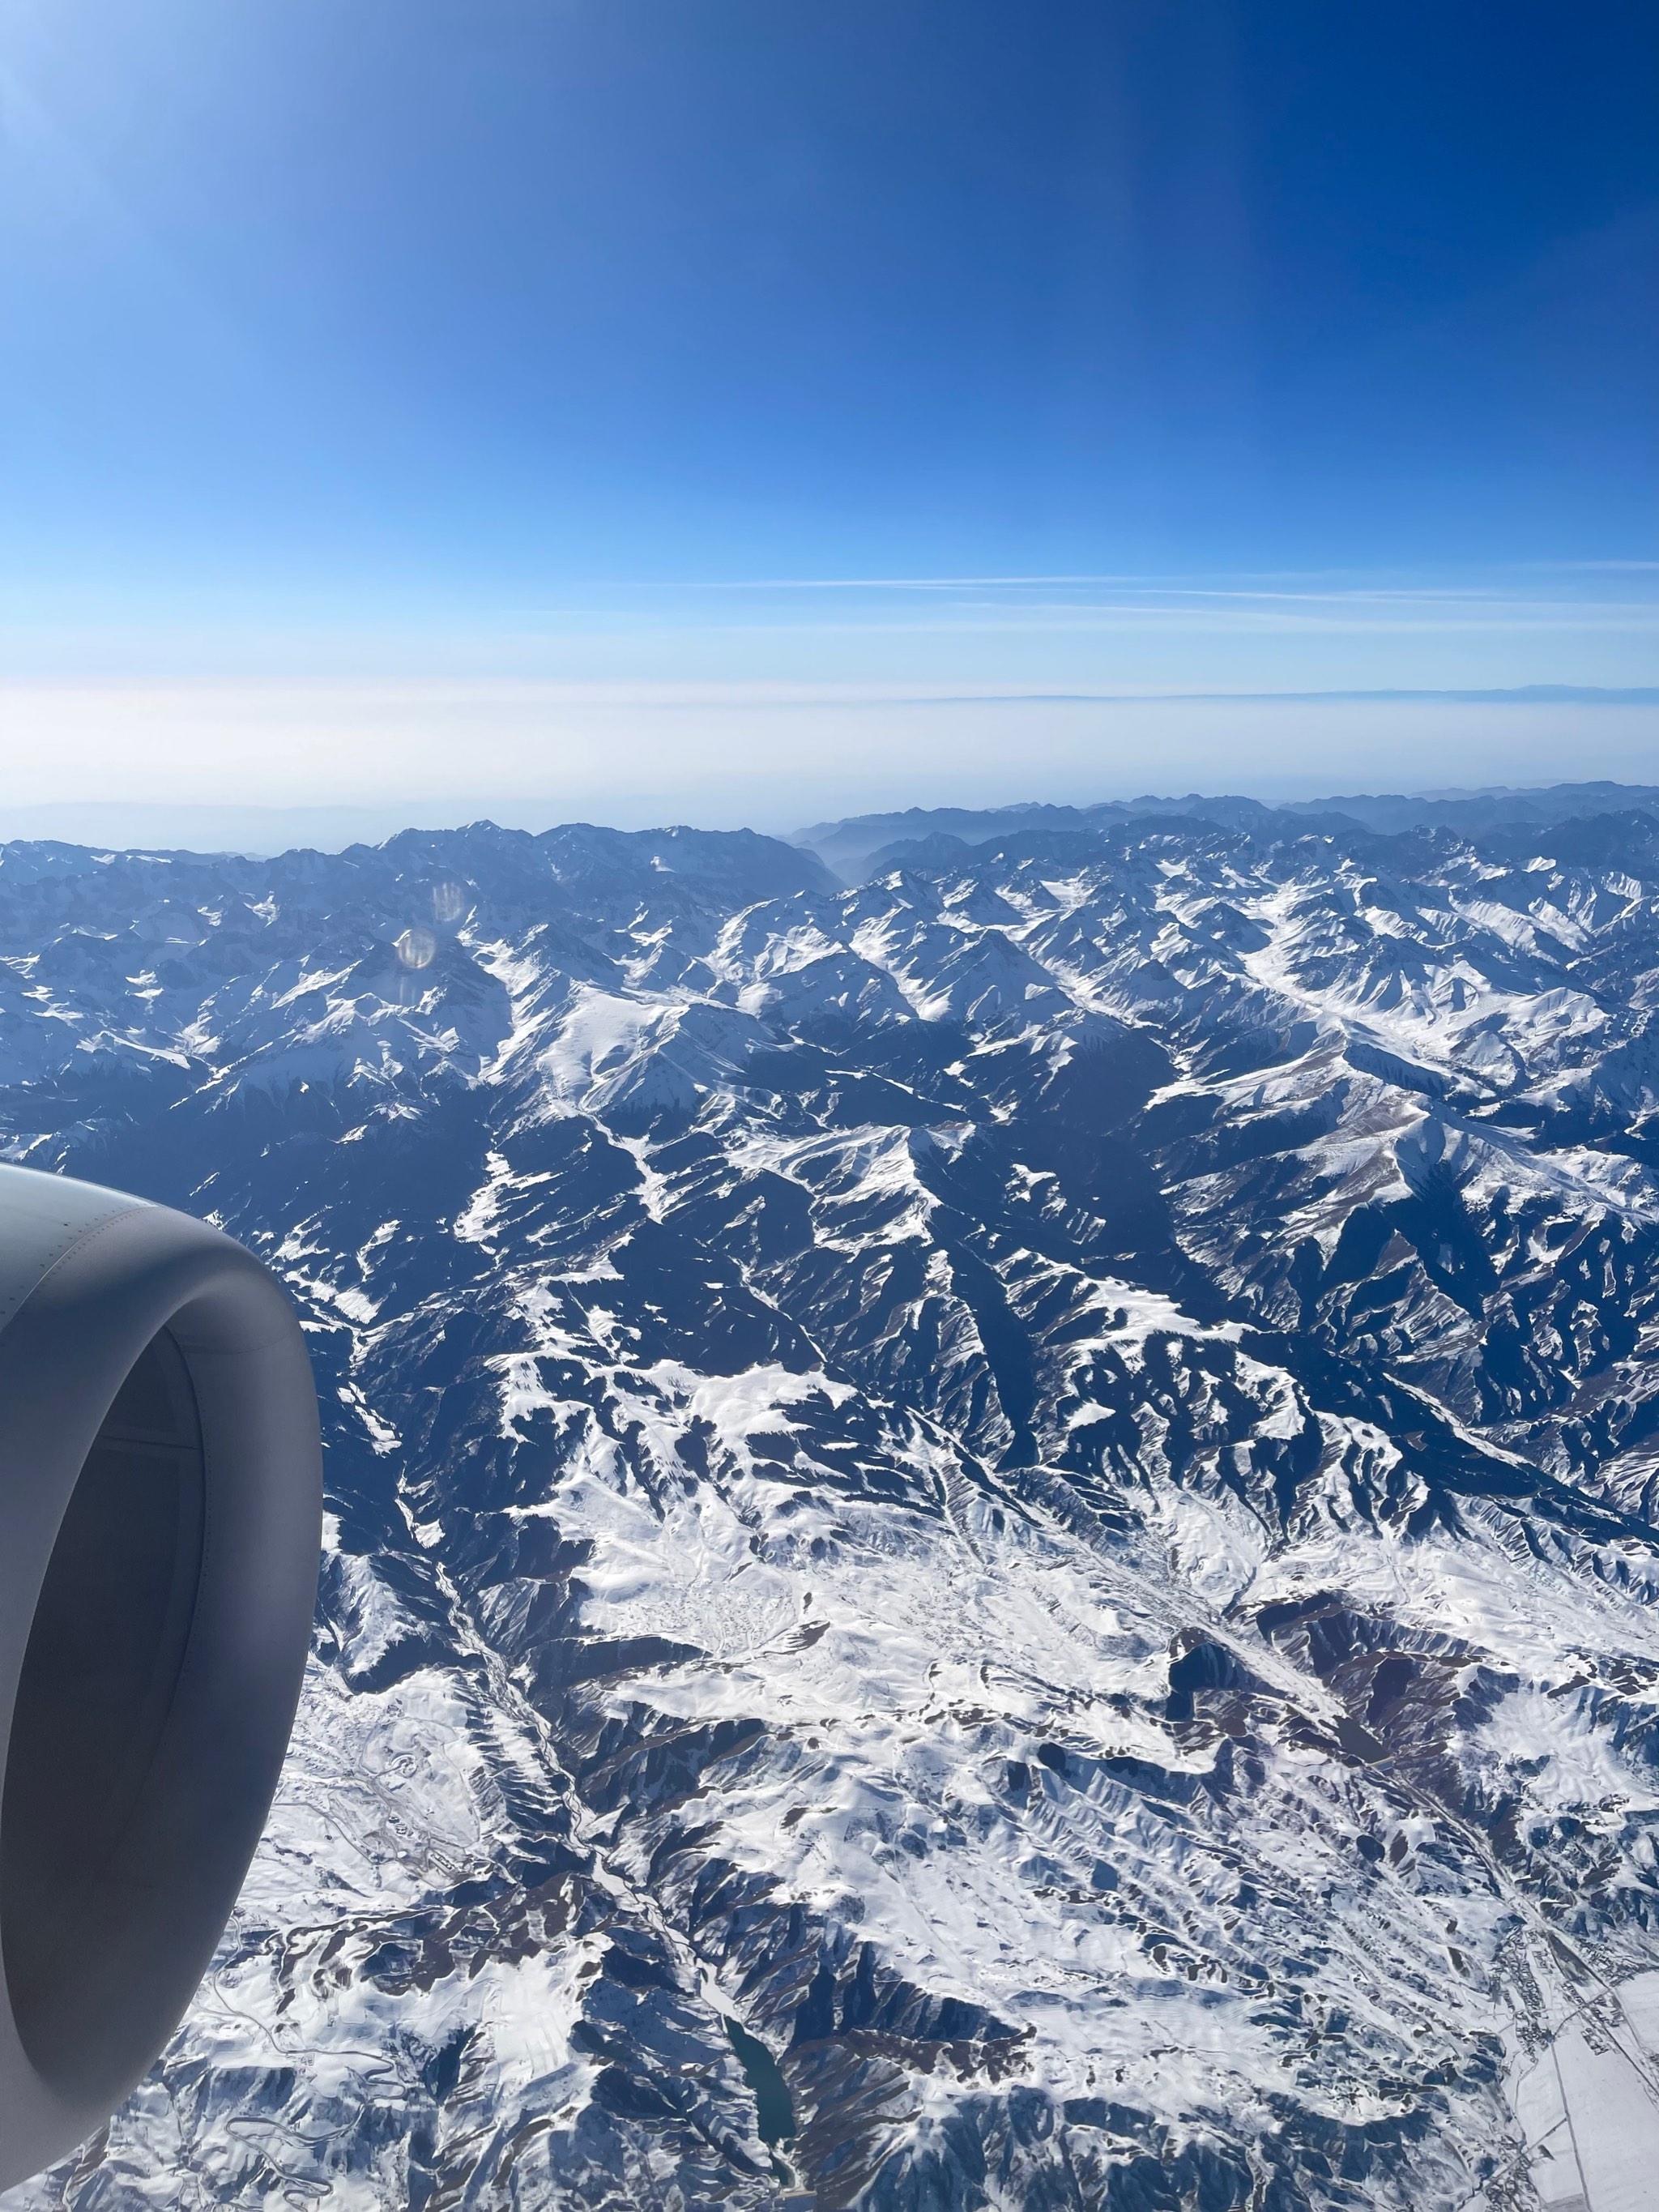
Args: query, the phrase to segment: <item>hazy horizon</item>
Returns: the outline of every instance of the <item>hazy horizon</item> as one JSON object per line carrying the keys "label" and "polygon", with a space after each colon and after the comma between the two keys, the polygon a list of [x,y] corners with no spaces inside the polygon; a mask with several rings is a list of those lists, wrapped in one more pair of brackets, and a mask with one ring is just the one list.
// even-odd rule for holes
{"label": "hazy horizon", "polygon": [[556,801],[520,798],[475,808],[416,805],[295,806],[95,800],[0,806],[0,842],[49,842],[98,848],[235,852],[259,858],[301,848],[335,853],[352,844],[380,844],[404,832],[441,834],[483,823],[533,833],[578,823],[631,831],[678,827],[718,830],[749,830],[795,842],[860,817],[979,811],[986,814],[1058,806],[1144,803],[1166,798],[1173,806],[1193,799],[1243,798],[1285,805],[1391,796],[1428,801],[1511,795],[1600,782],[1637,791],[1641,781],[1563,774],[1516,782],[1338,788],[1331,779],[1252,780],[1254,787],[1148,786],[1075,797],[1027,789],[975,803],[947,798],[848,809],[816,820],[753,820],[714,814],[694,822],[668,810],[620,810],[621,818],[560,811]]}

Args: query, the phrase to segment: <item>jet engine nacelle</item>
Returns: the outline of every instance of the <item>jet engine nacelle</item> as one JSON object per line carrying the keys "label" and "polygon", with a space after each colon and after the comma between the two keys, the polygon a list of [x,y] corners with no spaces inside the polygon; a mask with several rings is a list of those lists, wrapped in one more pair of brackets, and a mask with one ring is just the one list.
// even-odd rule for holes
{"label": "jet engine nacelle", "polygon": [[314,1603],[320,1534],[320,1459],[316,1399],[302,1335],[286,1294],[259,1261],[218,1231],[168,1209],[52,1175],[0,1164],[0,2186],[37,2171],[93,2132],[149,2068],[180,2018],[224,1929],[270,1807],[297,1701]]}

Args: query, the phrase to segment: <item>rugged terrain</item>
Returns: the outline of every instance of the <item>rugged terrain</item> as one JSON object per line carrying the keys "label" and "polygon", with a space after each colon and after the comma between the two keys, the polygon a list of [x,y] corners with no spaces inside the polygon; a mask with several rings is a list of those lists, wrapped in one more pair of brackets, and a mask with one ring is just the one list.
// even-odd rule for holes
{"label": "rugged terrain", "polygon": [[264,861],[12,844],[0,854],[0,1139],[9,1155],[209,1212],[284,1273],[309,1330],[325,1408],[331,1518],[314,1666],[275,1822],[209,1983],[155,2076],[81,2157],[5,2199],[8,2212],[268,2204],[450,2208],[1125,2209],[1620,2205],[1614,2151],[1659,2161],[1659,2075],[1643,2041],[1659,1958],[1659,818],[1613,793],[1560,820],[1433,817],[1386,835],[1349,813],[1195,803],[921,833],[872,855],[850,834],[818,853],[744,833],[471,830]]}

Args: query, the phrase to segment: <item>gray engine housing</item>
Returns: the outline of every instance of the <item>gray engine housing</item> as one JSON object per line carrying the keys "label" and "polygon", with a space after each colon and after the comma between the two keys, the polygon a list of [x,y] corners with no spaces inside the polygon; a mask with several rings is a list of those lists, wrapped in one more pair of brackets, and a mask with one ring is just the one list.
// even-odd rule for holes
{"label": "gray engine housing", "polygon": [[33,2172],[92,2133],[145,2073],[182,2015],[223,1930],[270,1808],[298,1698],[315,1600],[320,1539],[321,1465],[315,1393],[303,1338],[289,1297],[266,1268],[228,1236],[174,1211],[54,1175],[0,1164],[0,2186]]}

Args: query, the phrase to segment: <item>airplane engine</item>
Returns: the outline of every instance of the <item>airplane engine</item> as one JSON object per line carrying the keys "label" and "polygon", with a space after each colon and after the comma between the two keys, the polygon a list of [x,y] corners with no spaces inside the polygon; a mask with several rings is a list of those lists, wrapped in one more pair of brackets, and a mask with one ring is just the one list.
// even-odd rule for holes
{"label": "airplane engine", "polygon": [[0,1164],[0,2186],[34,2172],[93,2133],[150,2066],[184,2012],[224,1929],[270,1807],[298,1698],[315,1599],[320,1532],[320,1458],[316,1398],[302,1334],[284,1291],[255,1257],[221,1232],[174,1211],[53,1175]]}

